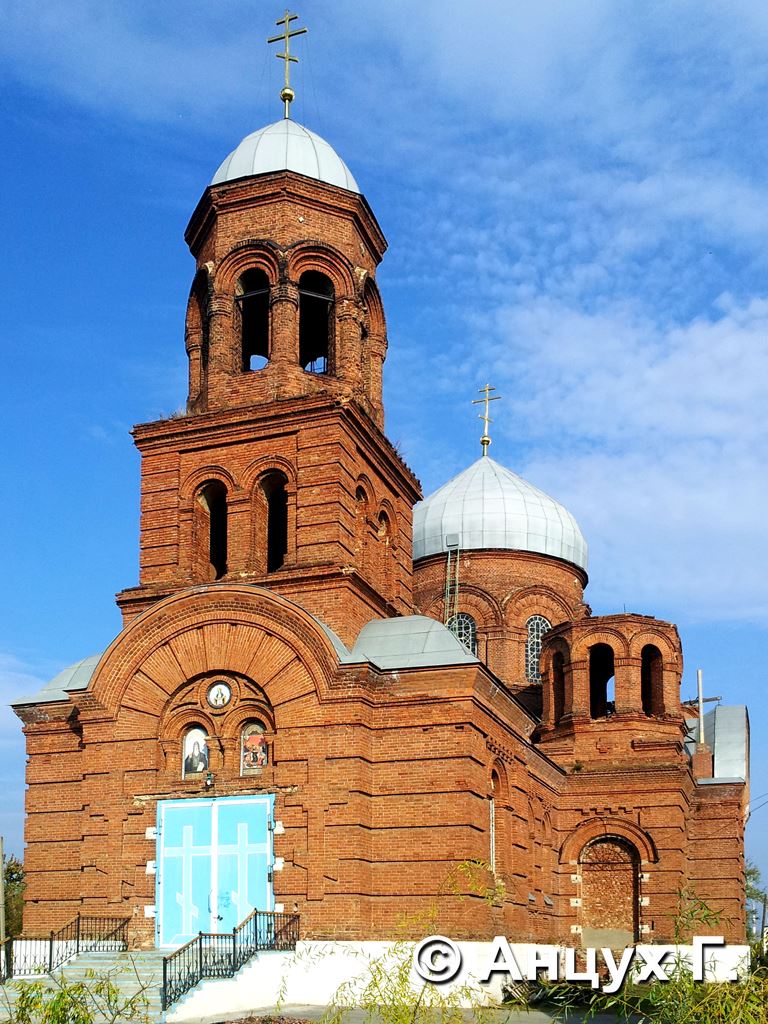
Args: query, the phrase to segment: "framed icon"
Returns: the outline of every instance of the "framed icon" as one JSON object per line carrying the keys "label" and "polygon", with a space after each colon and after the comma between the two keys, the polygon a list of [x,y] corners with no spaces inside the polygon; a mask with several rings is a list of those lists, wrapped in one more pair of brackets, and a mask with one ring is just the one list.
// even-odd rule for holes
{"label": "framed icon", "polygon": [[208,755],[207,734],[201,726],[194,726],[185,733],[183,744],[183,777],[197,775],[208,770],[209,762]]}
{"label": "framed icon", "polygon": [[211,685],[208,689],[206,697],[208,704],[215,709],[221,709],[227,706],[230,702],[232,695],[231,687],[226,683],[222,681],[217,681]]}

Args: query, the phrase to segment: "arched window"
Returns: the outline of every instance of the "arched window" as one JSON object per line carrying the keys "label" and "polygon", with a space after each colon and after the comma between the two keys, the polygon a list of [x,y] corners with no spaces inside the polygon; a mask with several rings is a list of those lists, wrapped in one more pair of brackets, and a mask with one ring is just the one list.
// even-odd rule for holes
{"label": "arched window", "polygon": [[265,767],[269,765],[269,748],[266,737],[267,727],[263,721],[256,719],[246,723],[242,730],[241,737],[241,775],[257,774]]}
{"label": "arched window", "polygon": [[221,481],[210,481],[199,490],[196,500],[197,536],[196,542],[201,555],[201,560],[208,568],[203,572],[208,578],[219,579],[227,573],[228,542],[227,533],[227,489]]}
{"label": "arched window", "polygon": [[358,485],[355,496],[355,552],[358,568],[365,568],[368,554],[368,520],[369,502],[365,489]]}
{"label": "arched window", "polygon": [[266,571],[270,573],[280,569],[284,564],[287,551],[288,527],[286,477],[281,472],[273,472],[263,478],[261,485],[266,504],[266,536],[265,541]]}
{"label": "arched window", "polygon": [[209,764],[207,738],[207,733],[203,727],[196,724],[187,729],[182,740],[182,777],[197,776],[208,771]]}
{"label": "arched window", "polygon": [[615,709],[613,688],[614,672],[614,652],[610,645],[603,643],[599,643],[592,646],[589,651],[590,715],[592,719],[603,718],[613,713]]}
{"label": "arched window", "polygon": [[472,616],[464,612],[459,612],[448,619],[446,625],[456,637],[473,655],[477,655],[477,627],[476,622]]}
{"label": "arched window", "polygon": [[527,632],[525,661],[526,677],[529,682],[540,682],[541,678],[539,670],[539,664],[542,647],[542,636],[551,629],[551,623],[541,615],[533,615],[526,623]]}
{"label": "arched window", "polygon": [[317,271],[305,271],[299,279],[299,364],[306,371],[319,374],[333,372],[331,356],[332,347],[334,290],[332,281],[325,275]]}
{"label": "arched window", "polygon": [[565,707],[565,657],[562,652],[556,651],[553,656],[552,663],[553,691],[553,718],[554,724],[558,724],[562,717]]}
{"label": "arched window", "polygon": [[499,791],[499,775],[494,769],[491,774],[491,793],[489,803],[489,864],[491,870],[495,876],[497,870],[496,857],[496,808],[495,804],[496,796]]}
{"label": "arched window", "polygon": [[660,651],[655,645],[649,644],[643,647],[641,653],[641,692],[642,708],[645,714],[649,716],[662,714],[664,705],[663,698],[663,659]]}
{"label": "arched window", "polygon": [[244,272],[238,280],[236,288],[236,304],[239,312],[241,352],[241,368],[243,372],[261,369],[269,362],[269,279],[262,269],[251,269]]}

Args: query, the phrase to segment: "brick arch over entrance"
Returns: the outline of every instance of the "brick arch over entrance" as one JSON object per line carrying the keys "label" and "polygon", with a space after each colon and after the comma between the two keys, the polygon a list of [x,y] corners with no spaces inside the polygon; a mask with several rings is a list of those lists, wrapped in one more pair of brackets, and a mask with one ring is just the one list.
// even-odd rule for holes
{"label": "brick arch over entrance", "polygon": [[654,843],[650,835],[630,820],[608,816],[584,820],[563,842],[560,853],[560,863],[577,864],[585,846],[596,839],[608,836],[623,839],[637,851],[642,863],[655,863],[658,859],[658,854]]}
{"label": "brick arch over entrance", "polygon": [[323,699],[339,661],[328,636],[307,611],[263,588],[241,585],[210,585],[182,592],[157,603],[130,623],[107,650],[95,672],[87,697],[115,716],[124,705],[140,709],[143,714],[160,715],[169,696],[185,681],[203,671],[229,670],[256,679],[268,693],[273,706],[311,694]]}

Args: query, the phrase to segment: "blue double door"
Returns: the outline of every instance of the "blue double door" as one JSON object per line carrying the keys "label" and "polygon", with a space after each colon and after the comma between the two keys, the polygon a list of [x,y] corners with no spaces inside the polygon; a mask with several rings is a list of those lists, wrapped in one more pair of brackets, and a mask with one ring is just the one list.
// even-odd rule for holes
{"label": "blue double door", "polygon": [[272,910],[274,906],[272,881],[273,859],[272,837],[273,795],[209,799],[164,801],[158,803],[156,912],[158,946],[180,946],[201,932],[231,932],[253,909]]}

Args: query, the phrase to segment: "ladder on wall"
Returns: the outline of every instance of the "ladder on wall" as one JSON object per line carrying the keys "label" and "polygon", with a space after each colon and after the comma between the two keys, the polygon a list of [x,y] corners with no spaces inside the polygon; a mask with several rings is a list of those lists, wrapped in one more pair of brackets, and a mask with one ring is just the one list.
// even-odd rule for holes
{"label": "ladder on wall", "polygon": [[445,543],[447,555],[444,597],[444,622],[446,626],[458,612],[459,598],[460,548],[460,534],[446,534]]}

